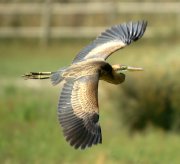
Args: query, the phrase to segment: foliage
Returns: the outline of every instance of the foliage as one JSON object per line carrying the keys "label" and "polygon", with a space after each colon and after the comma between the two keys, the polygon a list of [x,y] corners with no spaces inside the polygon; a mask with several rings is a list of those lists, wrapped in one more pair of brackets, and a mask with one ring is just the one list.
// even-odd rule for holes
{"label": "foliage", "polygon": [[[179,163],[180,159],[179,155],[180,143],[179,134],[162,131],[161,128],[157,129],[152,126],[141,133],[137,133],[130,135],[125,131],[135,123],[135,118],[142,120],[141,113],[147,116],[152,125],[164,126],[164,117],[171,120],[166,126],[171,129],[179,129],[179,75],[179,48],[178,43],[165,43],[157,41],[151,42],[138,42],[112,56],[108,61],[111,63],[126,63],[129,65],[140,66],[144,67],[145,71],[141,73],[127,73],[125,83],[119,86],[115,86],[100,81],[99,91],[100,123],[102,128],[103,138],[103,144],[84,151],[79,150],[75,150],[66,143],[58,123],[56,111],[59,93],[59,86],[52,87],[48,81],[42,81],[24,80],[19,76],[28,71],[42,71],[55,70],[61,67],[69,64],[74,56],[88,41],[65,42],[64,40],[45,48],[33,43],[27,42],[15,42],[12,44],[8,42],[4,42],[0,44],[0,88],[0,163],[7,163],[11,164],[22,163],[95,163],[99,164],[108,163],[148,163]],[[128,119],[123,121],[129,126],[120,123],[123,117]],[[165,113],[166,110],[171,113],[171,117]],[[171,44],[171,49],[169,49],[169,44]]]}
{"label": "foliage", "polygon": [[157,70],[140,80],[135,77],[135,76],[129,79],[128,84],[122,87],[122,92],[121,98],[122,96],[121,106],[122,110],[121,111],[125,122],[130,126],[131,130],[142,130],[149,125],[151,125],[162,128],[166,130],[173,130],[180,131],[180,122],[178,121],[180,118],[179,112],[180,100],[180,95],[178,94],[180,91],[179,81],[175,81],[178,76],[178,71],[172,75],[168,75],[168,73],[162,73],[160,76],[160,72]]}
{"label": "foliage", "polygon": [[[180,60],[179,55],[180,49],[176,47],[172,48],[171,50],[167,50],[164,45],[164,49],[159,49],[155,52],[152,50],[154,54],[151,59],[151,53],[147,54],[150,59],[146,60],[141,59],[140,65],[144,68],[144,72],[138,73],[131,73],[127,74],[125,83],[119,87],[120,92],[115,101],[117,102],[120,97],[121,101],[118,104],[120,109],[119,112],[125,124],[132,130],[143,130],[149,126],[154,126],[169,131],[169,130],[173,131],[180,132],[180,107],[180,79],[179,75],[180,71]],[[158,57],[155,55],[161,55]]]}

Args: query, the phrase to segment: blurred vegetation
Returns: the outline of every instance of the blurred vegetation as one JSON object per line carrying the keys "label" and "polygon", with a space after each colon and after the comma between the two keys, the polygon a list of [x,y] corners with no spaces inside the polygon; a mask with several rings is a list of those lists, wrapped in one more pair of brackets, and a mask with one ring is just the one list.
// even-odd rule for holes
{"label": "blurred vegetation", "polygon": [[[170,63],[166,63],[166,68],[161,68],[162,65],[149,71],[149,70],[144,71],[146,75],[141,80],[139,76],[138,78],[134,75],[128,79],[127,85],[122,86],[122,95],[121,93],[122,104],[120,104],[121,112],[126,125],[129,125],[130,130],[143,130],[148,126],[153,126],[161,128],[168,131],[171,130],[178,132],[180,132],[180,107],[179,109],[180,103],[180,77],[179,79],[180,68],[177,64],[176,57],[173,62],[174,64]],[[161,62],[160,60],[156,62]]]}
{"label": "blurred vegetation", "polygon": [[[167,12],[160,13],[162,12],[142,13],[143,12],[137,13],[117,13],[115,8],[111,13],[107,12],[108,13],[85,13],[87,14],[79,13],[75,13],[71,14],[69,13],[65,13],[60,15],[56,14],[52,14],[50,19],[50,26],[53,27],[82,27],[86,26],[95,27],[108,26],[114,24],[118,24],[121,22],[125,22],[128,20],[135,20],[144,19],[151,23],[149,23],[149,27],[154,27],[157,29],[152,33],[156,33],[157,37],[159,35],[163,35],[163,33],[169,33],[175,37],[180,34],[179,33],[179,13]],[[11,14],[0,14],[0,27],[42,27],[43,22],[43,18],[42,13],[36,14],[38,13],[25,14],[17,13],[19,12]],[[7,3],[12,3],[10,4],[21,2],[28,2],[33,3],[33,1],[29,1],[23,0],[11,0],[7,1],[7,0],[3,1],[1,0],[2,2]],[[54,2],[78,2],[71,0],[67,1],[67,0],[62,1],[52,0],[52,4]],[[103,0],[94,0],[94,2],[107,2],[109,1]],[[133,0],[135,1],[130,0],[129,1],[130,2],[145,2],[141,0]],[[166,2],[178,2],[178,0],[166,0]],[[114,7],[116,7],[116,2],[120,2],[115,0],[112,2],[114,3]],[[81,2],[93,2],[88,0],[87,0],[85,1],[78,1]],[[158,0],[163,5],[164,0]],[[152,2],[152,0],[146,0],[146,2]],[[167,24],[171,25],[171,28],[168,28]],[[40,0],[38,1],[34,1],[35,2],[45,2]],[[86,8],[87,3],[83,3]],[[122,2],[128,2],[128,1],[121,1]],[[156,2],[158,1],[153,0]]]}
{"label": "blurred vegetation", "polygon": [[[61,3],[76,2],[74,3],[79,2],[93,2],[91,1],[96,2],[108,2],[108,0],[84,0],[86,1],[80,0],[50,0],[53,2],[63,2]],[[1,0],[1,2],[5,3],[20,2],[37,2],[35,3],[40,2],[38,3],[43,2],[44,2],[44,0]],[[112,1],[114,2],[118,1],[119,2],[164,2],[164,0],[125,0],[127,1],[123,0],[119,0],[121,1],[115,0]],[[166,2],[178,2],[178,0],[172,0],[174,1],[170,0],[166,0]]]}
{"label": "blurred vegetation", "polygon": [[[142,66],[145,71],[137,73],[126,73],[126,81],[122,85],[116,86],[101,81],[99,88],[100,123],[102,127],[103,139],[103,144],[84,151],[75,150],[66,143],[58,123],[56,112],[58,98],[60,90],[58,86],[52,87],[49,81],[42,81],[24,80],[20,77],[23,73],[31,71],[52,71],[64,66],[70,64],[73,58],[83,47],[89,43],[89,40],[60,40],[52,41],[48,47],[42,47],[37,41],[21,40],[4,40],[0,42],[0,125],[0,163],[86,163],[95,163],[99,164],[106,163],[168,163],[179,163],[180,159],[179,155],[180,143],[179,137],[180,117],[179,107],[180,103],[180,79],[179,75],[180,71],[180,64],[179,51],[180,53],[179,41],[172,38],[166,39],[143,39],[117,52],[108,59],[111,64],[120,63],[135,66]],[[132,132],[143,129],[142,133],[135,133],[132,135],[126,132]]]}
{"label": "blurred vegetation", "polygon": [[[126,48],[127,52],[133,55],[128,57],[121,56],[119,60],[124,60],[129,65],[138,65],[143,66],[145,71],[142,73],[127,73],[126,81],[123,85],[119,86],[118,97],[115,93],[115,96],[112,95],[119,109],[119,113],[122,119],[124,124],[128,127],[130,131],[143,130],[150,126],[154,126],[158,128],[161,128],[167,131],[173,131],[180,132],[180,107],[180,76],[179,78],[180,71],[180,59],[179,55],[180,49],[177,45],[178,41],[173,40],[169,40],[173,44],[169,44],[168,40],[165,41],[161,40],[154,40],[154,42],[149,44],[152,45],[148,48],[144,45],[139,49],[137,48],[134,52],[130,52]],[[152,43],[154,46],[153,48]]]}

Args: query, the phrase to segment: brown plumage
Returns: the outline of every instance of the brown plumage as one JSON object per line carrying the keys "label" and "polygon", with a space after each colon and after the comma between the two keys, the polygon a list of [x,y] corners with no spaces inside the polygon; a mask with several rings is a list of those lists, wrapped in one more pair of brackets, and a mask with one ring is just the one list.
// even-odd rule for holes
{"label": "brown plumage", "polygon": [[124,47],[132,42],[137,40],[142,37],[145,31],[147,24],[145,21],[140,21],[134,22],[125,23],[111,27],[112,28],[108,29],[99,36],[90,44],[82,50],[80,52],[75,58],[72,63],[69,67],[63,68],[55,72],[31,72],[24,75],[25,78],[30,79],[44,79],[51,78],[52,84],[55,85],[59,83],[64,80],[65,82],[63,87],[61,93],[58,105],[58,115],[59,121],[62,127],[64,135],[71,146],[75,148],[79,148],[83,149],[87,147],[98,144],[102,142],[101,128],[99,122],[98,90],[98,84],[99,80],[103,80],[113,84],[120,84],[125,80],[125,76],[122,72],[127,70],[131,71],[135,71],[142,70],[142,68],[133,67],[117,64],[112,66],[105,61],[112,53]]}

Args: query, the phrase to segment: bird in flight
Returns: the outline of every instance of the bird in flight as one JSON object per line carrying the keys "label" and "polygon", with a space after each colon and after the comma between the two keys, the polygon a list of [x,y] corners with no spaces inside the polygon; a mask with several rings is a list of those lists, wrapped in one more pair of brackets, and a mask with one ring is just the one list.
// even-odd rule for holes
{"label": "bird in flight", "polygon": [[119,84],[125,81],[125,76],[124,71],[139,71],[143,70],[142,68],[129,66],[118,64],[114,65],[110,65],[106,60],[112,53],[124,47],[141,38],[146,30],[147,22],[145,21],[139,21],[135,22],[128,22],[113,26],[100,34],[95,40],[80,51],[74,59],[71,65],[67,67],[62,68],[54,72],[33,72],[27,73],[22,76],[28,79],[51,79],[53,85],[58,85],[62,80],[64,83],[59,100],[58,107],[58,118],[60,123],[63,130],[63,133],[67,141],[76,149],[84,149],[88,147],[102,143],[102,139],[101,128],[99,122],[98,90],[98,84],[99,80],[103,80],[113,84]]}

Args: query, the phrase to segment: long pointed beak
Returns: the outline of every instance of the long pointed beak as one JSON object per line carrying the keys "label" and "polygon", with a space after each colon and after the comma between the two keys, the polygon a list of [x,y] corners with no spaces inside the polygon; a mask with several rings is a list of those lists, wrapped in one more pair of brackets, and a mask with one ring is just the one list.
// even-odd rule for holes
{"label": "long pointed beak", "polygon": [[143,68],[139,67],[137,67],[127,66],[127,71],[143,71]]}
{"label": "long pointed beak", "polygon": [[116,64],[117,65],[112,65],[113,69],[118,72],[131,71],[143,71],[143,68],[139,67],[128,66],[124,65]]}

